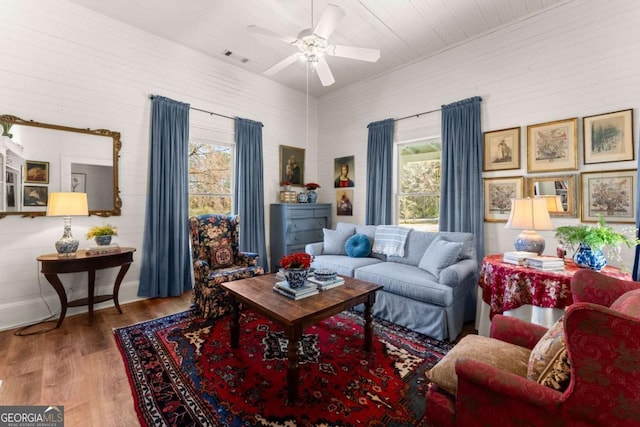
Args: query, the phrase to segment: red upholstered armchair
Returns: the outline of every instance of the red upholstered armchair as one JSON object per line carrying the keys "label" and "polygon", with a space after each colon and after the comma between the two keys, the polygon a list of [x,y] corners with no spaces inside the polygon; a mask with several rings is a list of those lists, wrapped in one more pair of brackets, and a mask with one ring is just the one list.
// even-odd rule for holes
{"label": "red upholstered armchair", "polygon": [[263,268],[257,265],[258,254],[239,251],[238,242],[240,218],[236,215],[207,214],[189,218],[193,267],[195,284],[193,294],[194,307],[205,317],[218,317],[228,312],[230,308],[229,298],[226,292],[218,284],[264,274]]}
{"label": "red upholstered armchair", "polygon": [[[457,356],[449,366],[458,379],[452,395],[442,388],[452,386],[441,379],[436,378],[441,384],[429,383],[424,424],[437,426],[640,426],[640,283],[616,279],[588,270],[581,270],[574,275],[571,287],[575,303],[567,308],[563,321],[565,346],[563,351],[566,370],[570,377],[564,376],[566,389],[560,391],[522,375],[523,365],[514,360],[538,348],[550,330],[515,318],[496,315],[492,321],[491,338],[468,335],[431,371],[433,371],[460,346],[464,349],[465,340],[478,340],[475,350]],[[497,367],[504,348],[504,354],[510,354],[509,369]],[[553,377],[551,384],[561,382],[561,375]],[[482,351],[485,344],[489,350]]]}

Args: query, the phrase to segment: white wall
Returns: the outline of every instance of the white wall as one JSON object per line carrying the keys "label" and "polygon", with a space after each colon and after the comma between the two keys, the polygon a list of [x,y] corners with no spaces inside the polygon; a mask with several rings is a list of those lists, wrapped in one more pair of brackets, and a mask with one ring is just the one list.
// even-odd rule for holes
{"label": "white wall", "polygon": [[[483,132],[520,126],[522,130],[521,152],[526,154],[526,125],[579,117],[579,171],[619,169],[636,169],[636,161],[583,166],[581,117],[632,108],[636,124],[640,102],[640,25],[640,3],[626,0],[574,0],[554,8],[382,76],[324,96],[319,99],[319,165],[320,201],[332,201],[335,191],[332,187],[334,157],[355,155],[354,217],[334,217],[334,221],[363,222],[365,217],[365,198],[367,123],[387,118],[397,118],[437,109],[442,105],[474,96],[482,96],[482,122]],[[440,112],[396,122],[395,142],[440,134]],[[513,240],[519,231],[504,229],[504,223],[485,223],[485,254],[498,253],[513,249]],[[483,177],[526,176],[526,160],[523,156],[520,170],[485,173]],[[555,254],[556,241],[552,231],[541,232],[547,242],[546,254]],[[580,219],[553,219],[554,226],[577,223]],[[632,250],[625,249],[622,257],[632,267]],[[634,141],[638,139],[637,126],[634,126]]]}
{"label": "white wall", "polygon": [[[278,157],[280,144],[307,148],[307,159],[316,157],[317,101],[311,97],[308,147],[306,143],[306,100],[304,94],[92,12],[63,0],[53,2],[1,0],[0,21],[0,114],[10,114],[26,119],[81,128],[102,128],[122,132],[119,184],[123,203],[122,216],[107,219],[119,227],[118,244],[138,248],[120,292],[121,303],[136,299],[143,236],[150,121],[150,94],[158,94],[189,103],[194,107],[230,116],[238,116],[264,122],[265,210],[268,216],[268,204],[276,201],[278,193]],[[41,293],[55,312],[59,306],[56,294],[39,272],[36,256],[56,251],[53,244],[62,234],[62,218],[26,218],[10,216],[0,220],[0,329],[33,322],[47,316],[49,312],[40,297]],[[223,142],[233,142],[234,124],[232,120],[191,111],[192,136]],[[101,217],[73,218],[72,231],[83,247],[91,246],[83,237],[89,227],[105,222]],[[74,298],[86,295],[86,274],[66,274],[61,279]],[[98,272],[98,292],[109,293],[116,271],[107,270]],[[307,163],[306,179],[316,180],[316,163]],[[70,312],[86,311],[85,307]]]}

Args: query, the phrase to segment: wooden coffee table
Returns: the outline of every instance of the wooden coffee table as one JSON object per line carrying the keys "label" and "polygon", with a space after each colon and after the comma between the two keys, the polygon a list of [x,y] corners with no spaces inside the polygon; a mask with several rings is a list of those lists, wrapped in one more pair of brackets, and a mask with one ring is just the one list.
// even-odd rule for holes
{"label": "wooden coffee table", "polygon": [[300,300],[294,300],[273,291],[273,287],[276,282],[275,273],[219,284],[225,289],[229,291],[233,304],[231,334],[231,348],[239,348],[240,316],[239,303],[251,307],[269,319],[278,323],[282,326],[288,339],[288,365],[287,378],[289,403],[293,404],[298,398],[299,368],[299,344],[304,328],[361,303],[365,303],[365,350],[371,352],[373,343],[372,307],[375,301],[376,291],[382,288],[383,286],[351,278],[345,277],[345,284]]}

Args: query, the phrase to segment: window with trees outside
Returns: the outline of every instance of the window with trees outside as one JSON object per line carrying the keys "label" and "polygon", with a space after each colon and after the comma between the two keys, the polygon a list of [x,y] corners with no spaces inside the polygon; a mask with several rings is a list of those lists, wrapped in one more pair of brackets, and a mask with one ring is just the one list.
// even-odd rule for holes
{"label": "window with trees outside", "polygon": [[189,216],[212,213],[227,214],[232,214],[233,198],[233,169],[235,153],[234,146],[229,144],[200,141],[190,141],[189,146]]}
{"label": "window with trees outside", "polygon": [[398,198],[398,224],[426,231],[438,231],[440,202],[441,162],[441,141],[439,137],[399,144],[397,145],[398,173],[398,188],[397,192]]}

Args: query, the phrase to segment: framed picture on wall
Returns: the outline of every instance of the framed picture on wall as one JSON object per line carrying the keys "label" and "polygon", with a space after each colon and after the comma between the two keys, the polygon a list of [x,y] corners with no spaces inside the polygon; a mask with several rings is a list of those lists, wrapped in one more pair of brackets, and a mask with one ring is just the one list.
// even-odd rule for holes
{"label": "framed picture on wall", "polygon": [[488,178],[484,179],[484,210],[484,218],[486,222],[506,222],[509,216],[511,207],[511,198],[523,198],[523,193],[524,179],[521,177],[505,177],[503,178]]}
{"label": "framed picture on wall", "polygon": [[516,169],[520,169],[520,127],[493,131],[484,133],[484,154],[483,171],[490,171]]}
{"label": "framed picture on wall", "polygon": [[577,170],[577,118],[573,118],[527,126],[527,168],[528,172],[546,172],[568,170]]}
{"label": "framed picture on wall", "polygon": [[280,145],[280,185],[285,185],[285,182],[289,182],[290,185],[295,186],[304,186],[304,178],[305,154],[305,149],[294,147]]}
{"label": "framed picture on wall", "polygon": [[336,214],[339,216],[353,216],[353,193],[354,193],[352,189],[340,189],[336,191]]}
{"label": "framed picture on wall", "polygon": [[355,175],[354,164],[354,156],[347,156],[349,157],[334,158],[334,174],[335,178],[334,185],[335,188],[354,187],[355,183],[352,177]]}
{"label": "framed picture on wall", "polygon": [[23,189],[24,198],[23,196],[24,206],[41,207],[47,206],[48,200],[48,186],[35,186],[25,185]]}
{"label": "framed picture on wall", "polygon": [[634,160],[633,117],[633,110],[629,109],[605,114],[583,117],[584,155],[584,164],[625,161]]}
{"label": "framed picture on wall", "polygon": [[582,203],[582,211],[581,218],[582,222],[597,222],[601,214],[607,222],[630,223],[635,223],[636,211],[637,169],[629,170],[586,172],[581,173]]}
{"label": "framed picture on wall", "polygon": [[24,183],[30,183],[49,184],[49,162],[41,161],[37,161],[27,160],[25,163],[25,176]]}
{"label": "framed picture on wall", "polygon": [[72,192],[79,192],[86,193],[86,173],[71,173],[71,180],[70,187]]}

